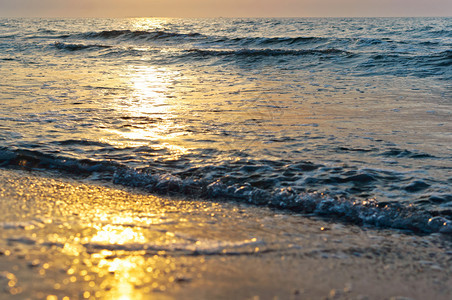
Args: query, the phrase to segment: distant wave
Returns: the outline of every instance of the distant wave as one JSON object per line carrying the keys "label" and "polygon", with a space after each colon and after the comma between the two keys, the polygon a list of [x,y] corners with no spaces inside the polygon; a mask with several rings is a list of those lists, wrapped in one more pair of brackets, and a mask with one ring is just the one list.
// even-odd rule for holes
{"label": "distant wave", "polygon": [[106,30],[108,31],[89,32],[58,36],[63,39],[71,38],[94,39],[115,39],[143,41],[164,40],[192,40],[204,42],[213,45],[231,45],[247,47],[248,46],[275,47],[290,47],[327,44],[331,47],[353,45],[357,44],[360,46],[373,46],[383,44],[399,43],[404,44],[404,41],[395,41],[388,38],[368,38],[364,37],[350,38],[337,37],[333,36],[329,37],[314,36],[280,37],[231,37],[225,36],[207,35],[196,32],[184,33],[172,32],[161,30],[150,31],[116,30]]}
{"label": "distant wave", "polygon": [[[344,58],[357,58],[359,59],[348,63],[355,64],[356,70],[362,70],[367,74],[391,74],[404,76],[411,75],[419,77],[445,75],[449,78],[447,68],[452,65],[451,58],[451,51],[447,50],[440,53],[428,53],[424,50],[418,51],[436,41],[418,41],[396,40],[386,37],[340,37],[336,36],[326,37],[319,36],[269,37],[258,36],[256,37],[207,35],[197,32],[184,33],[161,30],[105,30],[103,31],[94,31],[60,36],[61,40],[72,39],[88,41],[92,39],[115,40],[131,42],[127,48],[117,52],[123,55],[134,52],[134,42],[158,42],[166,47],[172,47],[176,44],[182,51],[182,55],[192,55],[204,57],[225,56],[254,57],[324,55],[340,55]],[[101,48],[112,47],[99,44],[56,42],[55,46],[60,49],[74,51],[92,48]],[[447,35],[450,31],[436,32]],[[421,66],[426,71],[419,71]]]}
{"label": "distant wave", "polygon": [[295,56],[312,55],[323,55],[352,54],[349,52],[333,48],[331,49],[313,49],[303,50],[281,49],[247,49],[231,50],[201,49],[193,49],[185,50],[189,53],[193,53],[204,56],[224,56],[228,55],[247,56],[278,56],[291,55]]}
{"label": "distant wave", "polygon": [[0,39],[9,39],[14,38],[17,36],[15,35],[0,35]]}
{"label": "distant wave", "polygon": [[191,33],[185,34],[168,32],[164,31],[142,31],[120,30],[108,30],[110,31],[91,32],[83,33],[78,35],[87,38],[95,38],[110,39],[119,38],[132,39],[136,38],[141,39],[160,39],[176,37],[198,37],[203,36],[199,33]]}
{"label": "distant wave", "polygon": [[78,38],[95,39],[105,39],[144,40],[179,39],[195,39],[212,44],[223,45],[235,45],[248,46],[252,45],[259,46],[287,46],[291,47],[296,46],[302,46],[311,44],[328,43],[332,45],[337,44],[353,44],[358,43],[363,46],[368,45],[376,45],[384,43],[395,43],[391,40],[386,38],[381,39],[373,38],[350,38],[328,37],[309,36],[287,37],[230,37],[224,36],[206,35],[196,32],[186,33],[170,32],[161,30],[151,31],[114,30],[107,30],[109,31],[90,32],[68,35],[63,35],[59,37],[64,39],[73,37]]}
{"label": "distant wave", "polygon": [[452,66],[452,50],[447,50],[431,56],[431,58],[436,59],[437,64],[440,66],[442,66],[447,67]]}
{"label": "distant wave", "polygon": [[435,37],[445,37],[452,38],[452,31],[450,30],[435,30],[437,31],[433,31],[429,32],[429,34]]}
{"label": "distant wave", "polygon": [[[202,38],[206,40],[208,39],[217,43],[231,43],[248,44],[252,43],[257,44],[284,44],[288,45],[301,43],[325,41],[329,38],[317,37],[270,37],[272,38],[264,37],[238,37],[232,38],[221,36],[207,36],[197,32],[187,33],[181,33],[164,31],[160,30],[154,31],[142,31],[120,30],[108,30],[110,31],[90,32],[73,35],[76,37],[109,39],[121,38],[130,39],[146,39],[151,40],[155,39],[176,38]],[[72,37],[70,36],[62,36],[62,38]]]}
{"label": "distant wave", "polygon": [[[180,42],[177,47],[171,46],[176,51],[166,54],[167,46],[161,47],[153,45],[148,50],[138,50],[134,47],[119,47],[97,43],[82,43],[56,42],[52,45],[58,49],[70,52],[88,50],[100,50],[112,48],[110,52],[102,54],[112,56],[140,56],[146,53],[158,54],[162,53],[166,55],[157,57],[155,61],[162,59],[163,64],[178,58],[181,62],[186,59],[209,58],[265,58],[289,56],[300,58],[312,56],[340,58],[335,61],[338,65],[345,64],[354,68],[355,73],[365,76],[389,74],[399,76],[416,76],[422,78],[436,75],[445,80],[450,80],[452,75],[451,69],[452,63],[452,49],[433,53],[412,53],[384,51],[362,51],[356,50],[350,51],[337,48],[329,48],[323,49],[314,45],[306,49],[295,49],[282,46],[277,43],[284,42],[289,43],[303,40],[280,38],[267,39],[253,38],[245,42],[241,40],[242,45],[213,44],[211,48],[209,43],[202,44],[195,48],[188,43]],[[136,32],[124,30],[126,31],[111,31],[96,33],[102,36],[118,36],[131,34],[138,37],[141,33],[149,38],[148,32]],[[361,38],[359,43],[378,44],[379,42],[372,39],[365,41]],[[185,35],[165,34],[167,37],[180,38]],[[265,44],[269,47],[262,48],[255,46],[259,44]],[[259,42],[254,45],[247,45],[251,40]],[[321,61],[316,65],[321,68],[325,63]],[[165,36],[161,33],[156,34],[160,36]],[[305,63],[300,60],[300,64]]]}
{"label": "distant wave", "polygon": [[274,45],[288,46],[305,45],[329,41],[329,38],[307,36],[309,37],[238,37],[234,38],[222,37],[215,37],[214,41],[218,43],[234,44],[243,45],[243,46],[248,45],[275,46]]}
{"label": "distant wave", "polygon": [[99,49],[112,48],[112,46],[95,44],[87,44],[89,45],[83,44],[76,44],[68,43],[56,42],[52,45],[58,49],[70,51],[76,51],[88,49]]}
{"label": "distant wave", "polygon": [[450,67],[452,64],[452,50],[448,50],[437,53],[430,53],[414,55],[410,53],[386,53],[372,54],[369,56],[361,53],[361,62],[358,63],[357,68],[358,69],[368,70],[368,74],[372,75],[374,71],[378,74],[405,75],[410,75],[420,77],[437,76],[441,76],[446,80],[450,80],[452,75]]}

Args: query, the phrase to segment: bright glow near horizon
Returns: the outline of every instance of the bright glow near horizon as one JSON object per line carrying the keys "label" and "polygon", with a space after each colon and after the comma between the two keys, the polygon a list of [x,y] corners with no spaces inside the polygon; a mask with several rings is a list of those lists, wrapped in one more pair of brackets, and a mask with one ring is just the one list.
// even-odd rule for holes
{"label": "bright glow near horizon", "polygon": [[104,17],[241,17],[300,17],[381,16],[452,16],[452,1],[448,0],[39,0],[0,0],[0,17],[7,17]]}

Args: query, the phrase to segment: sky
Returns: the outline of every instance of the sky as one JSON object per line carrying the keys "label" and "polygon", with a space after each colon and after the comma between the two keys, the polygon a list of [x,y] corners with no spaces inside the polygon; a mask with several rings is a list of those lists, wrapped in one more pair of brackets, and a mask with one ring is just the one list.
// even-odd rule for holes
{"label": "sky", "polygon": [[0,16],[5,17],[148,17],[333,17],[406,16],[452,16],[452,0],[447,0],[0,0]]}

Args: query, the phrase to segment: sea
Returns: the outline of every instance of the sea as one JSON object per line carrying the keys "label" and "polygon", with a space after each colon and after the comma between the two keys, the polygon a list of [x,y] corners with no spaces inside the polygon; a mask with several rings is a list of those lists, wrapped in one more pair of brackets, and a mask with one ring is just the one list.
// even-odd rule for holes
{"label": "sea", "polygon": [[359,225],[422,233],[452,233],[452,18],[132,18],[112,19],[0,18],[0,167],[58,174],[62,176],[137,188],[147,193],[159,195],[177,195],[183,198],[244,203]]}

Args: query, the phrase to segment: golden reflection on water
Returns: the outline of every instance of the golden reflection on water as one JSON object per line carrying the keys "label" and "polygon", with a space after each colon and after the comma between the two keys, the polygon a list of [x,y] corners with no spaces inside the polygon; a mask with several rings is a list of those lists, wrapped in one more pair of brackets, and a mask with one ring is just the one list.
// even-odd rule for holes
{"label": "golden reflection on water", "polygon": [[163,30],[165,29],[165,25],[169,23],[169,19],[165,18],[134,18],[129,20],[131,20],[132,27],[136,30],[140,30],[144,31],[146,30],[151,31],[155,30],[155,31],[159,30]]}
{"label": "golden reflection on water", "polygon": [[175,100],[177,91],[174,86],[174,82],[178,80],[181,75],[177,72],[167,68],[151,66],[131,66],[121,75],[129,92],[116,99],[113,105],[114,110],[124,118],[129,119],[129,124],[125,124],[122,128],[111,128],[105,129],[108,134],[100,140],[115,145],[129,147],[145,146],[151,143],[158,143],[159,146],[165,148],[176,158],[181,155],[188,153],[187,149],[174,141],[179,137],[187,134],[183,124],[174,121],[180,114],[177,101]]}
{"label": "golden reflection on water", "polygon": [[167,100],[170,92],[169,89],[171,82],[177,77],[178,73],[164,68],[157,68],[153,66],[137,66],[130,69],[130,85],[133,90],[130,99],[133,102],[128,107],[131,113],[151,115],[158,114],[165,115],[170,112],[169,109],[170,105]]}

